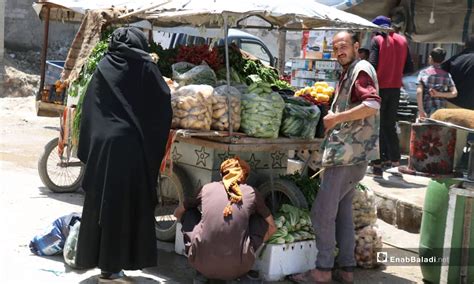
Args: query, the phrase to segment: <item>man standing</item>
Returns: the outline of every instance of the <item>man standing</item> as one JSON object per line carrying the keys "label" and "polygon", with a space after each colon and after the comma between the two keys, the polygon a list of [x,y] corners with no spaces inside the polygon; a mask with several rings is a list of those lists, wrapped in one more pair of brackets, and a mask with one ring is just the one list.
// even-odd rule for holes
{"label": "man standing", "polygon": [[338,274],[344,282],[353,282],[353,268],[356,264],[354,253],[355,242],[352,215],[352,203],[355,187],[365,174],[369,160],[378,159],[379,116],[380,100],[376,72],[368,61],[357,59],[359,44],[358,36],[353,31],[341,31],[333,37],[333,48],[339,62],[342,66],[344,71],[338,85],[335,99],[328,114],[323,119],[326,132],[322,164],[325,168],[322,178],[321,186],[311,212],[312,221],[316,234],[316,242],[318,253],[315,269],[302,274],[294,275],[292,280],[302,282],[330,282],[332,277],[331,272],[334,265],[334,253],[336,242],[339,249],[337,260],[340,270]]}
{"label": "man standing", "polygon": [[[413,65],[409,51],[407,40],[402,36],[392,31],[388,33],[377,33],[372,40],[369,62],[373,65],[376,70],[380,89],[380,96],[382,100],[380,111],[380,157],[394,167],[399,166],[400,155],[399,142],[396,130],[397,110],[399,105],[400,93],[400,89],[402,85],[402,75],[413,71]],[[386,28],[390,28],[391,24],[391,20],[384,16],[378,16],[373,21],[373,23]],[[381,160],[377,160],[373,162],[373,174],[380,177],[383,175]]]}
{"label": "man standing", "polygon": [[452,57],[442,64],[441,68],[450,73],[458,91],[458,97],[447,100],[458,107],[474,110],[474,36],[473,34],[465,44],[465,49],[459,54]]}
{"label": "man standing", "polygon": [[[450,73],[458,91],[457,97],[448,100],[448,108],[462,108],[474,110],[474,35],[471,35],[465,44],[465,49],[459,54],[452,57],[442,64],[441,68]],[[467,164],[467,152],[464,152],[464,149],[467,145],[466,141],[474,139],[474,134],[469,134],[465,131],[461,130],[457,130],[455,157],[455,166],[459,167],[466,168]]]}

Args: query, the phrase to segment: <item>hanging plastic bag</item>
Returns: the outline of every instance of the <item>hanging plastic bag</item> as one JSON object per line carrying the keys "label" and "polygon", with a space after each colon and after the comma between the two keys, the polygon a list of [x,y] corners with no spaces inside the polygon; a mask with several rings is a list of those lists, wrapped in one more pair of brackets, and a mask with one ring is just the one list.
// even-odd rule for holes
{"label": "hanging plastic bag", "polygon": [[190,69],[187,69],[193,65],[186,62],[180,62],[172,65],[173,75],[173,80],[177,82],[181,86],[185,86],[194,84],[197,85],[199,84],[215,86],[217,83],[217,78],[215,72],[209,66],[204,64],[202,65],[195,66]]}
{"label": "hanging plastic bag", "polygon": [[210,130],[212,121],[212,99],[213,87],[208,85],[191,85],[180,88],[171,94],[171,104],[173,111],[172,128],[192,129],[199,130]]}
{"label": "hanging plastic bag", "polygon": [[71,213],[71,214],[63,216],[55,220],[50,226],[46,228],[44,232],[35,236],[30,242],[29,247],[31,252],[37,255],[42,256],[46,256],[55,255],[61,253],[63,250],[66,239],[69,234],[70,230],[70,226],[74,225],[80,218],[80,214],[76,213]]}
{"label": "hanging plastic bag", "polygon": [[232,125],[233,131],[238,131],[240,127],[241,117],[241,93],[235,88],[231,86],[230,87],[224,86],[220,86],[215,88],[213,93],[212,100],[212,107],[213,111],[211,128],[217,130],[223,131],[229,129],[229,115],[228,96],[230,96],[230,106],[232,118]]}

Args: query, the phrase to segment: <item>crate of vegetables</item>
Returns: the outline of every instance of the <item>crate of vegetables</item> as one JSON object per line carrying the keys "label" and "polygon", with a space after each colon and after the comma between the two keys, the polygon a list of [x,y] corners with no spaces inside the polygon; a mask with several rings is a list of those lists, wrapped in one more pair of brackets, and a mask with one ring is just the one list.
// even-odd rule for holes
{"label": "crate of vegetables", "polygon": [[257,254],[259,256],[256,262],[256,269],[260,270],[260,274],[266,281],[276,281],[281,279],[288,275],[303,272],[314,268],[316,259],[317,252],[315,240],[315,236],[312,229],[311,220],[307,211],[284,203],[276,216],[275,221],[278,230],[262,248]]}

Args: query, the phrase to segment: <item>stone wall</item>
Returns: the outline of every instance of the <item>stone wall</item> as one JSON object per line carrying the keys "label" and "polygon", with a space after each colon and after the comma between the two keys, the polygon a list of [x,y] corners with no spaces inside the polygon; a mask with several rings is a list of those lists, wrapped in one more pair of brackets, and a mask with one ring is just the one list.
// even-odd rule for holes
{"label": "stone wall", "polygon": [[[0,0],[1,1],[6,1],[5,10],[5,47],[14,50],[34,50],[38,51],[42,48],[43,39],[44,23],[39,18],[32,7],[34,0]],[[72,24],[56,22],[51,22],[49,33],[49,49],[57,51],[61,50],[60,54],[67,55],[67,51],[79,27],[79,24]],[[50,59],[60,59],[58,58],[47,58]]]}

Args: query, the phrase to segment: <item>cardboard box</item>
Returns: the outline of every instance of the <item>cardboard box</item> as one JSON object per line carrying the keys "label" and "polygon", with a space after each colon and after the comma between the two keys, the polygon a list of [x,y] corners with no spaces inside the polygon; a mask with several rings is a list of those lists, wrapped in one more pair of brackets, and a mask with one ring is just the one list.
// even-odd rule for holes
{"label": "cardboard box", "polygon": [[315,265],[317,253],[316,244],[315,240],[309,240],[307,241],[303,241],[287,244],[278,245],[276,244],[268,244],[260,249],[257,253],[258,257],[255,264],[254,269],[258,270],[261,277],[266,281],[278,281],[284,278],[285,276],[304,272],[315,268]]}

